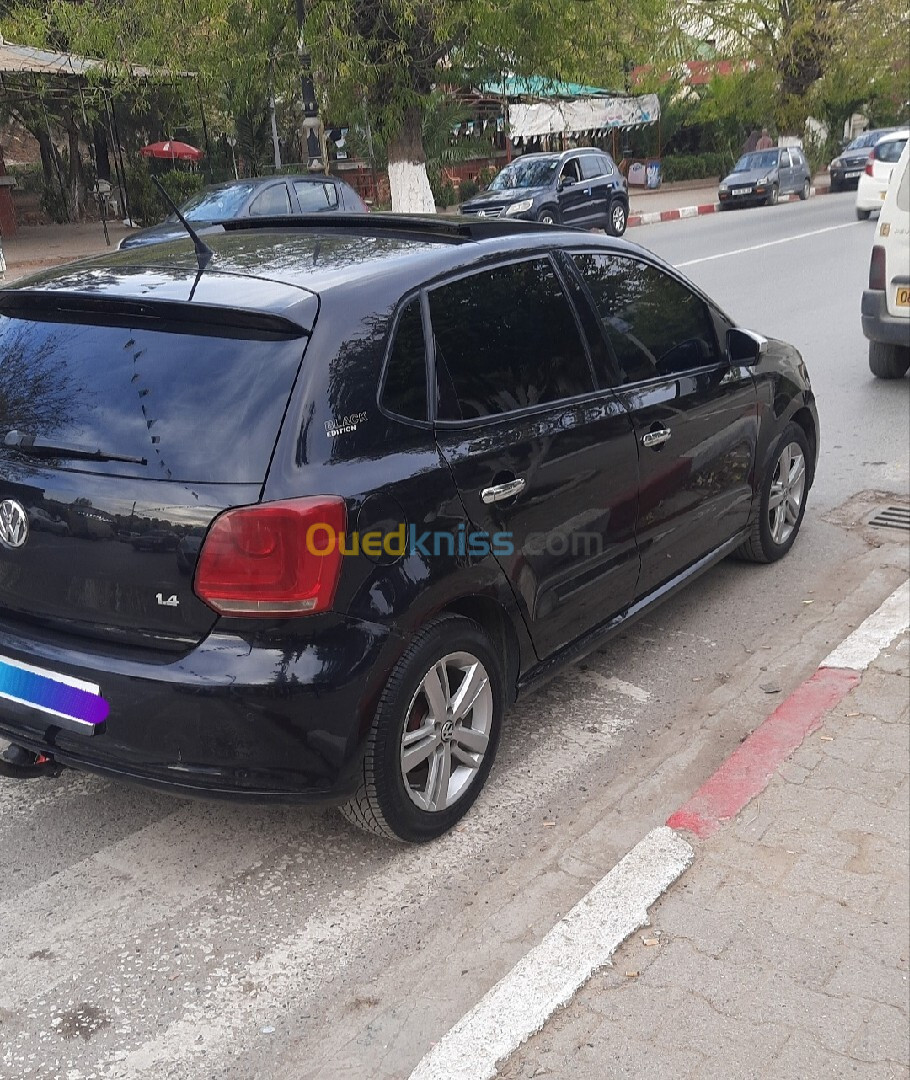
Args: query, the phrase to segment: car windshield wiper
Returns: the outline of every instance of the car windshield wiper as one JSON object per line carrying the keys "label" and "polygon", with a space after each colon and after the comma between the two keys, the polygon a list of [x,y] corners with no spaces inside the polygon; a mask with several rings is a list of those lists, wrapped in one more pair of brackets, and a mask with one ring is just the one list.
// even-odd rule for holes
{"label": "car windshield wiper", "polygon": [[60,457],[84,460],[125,462],[145,465],[149,464],[146,458],[108,453],[98,449],[93,450],[83,447],[54,444],[14,430],[7,433],[3,440],[3,446],[13,449],[30,456],[51,458]]}

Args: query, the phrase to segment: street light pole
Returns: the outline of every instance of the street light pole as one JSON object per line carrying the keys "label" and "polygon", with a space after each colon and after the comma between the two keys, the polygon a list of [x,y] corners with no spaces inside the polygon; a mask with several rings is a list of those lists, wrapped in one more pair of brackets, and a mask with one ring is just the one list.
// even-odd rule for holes
{"label": "street light pole", "polygon": [[322,129],[312,75],[312,59],[306,47],[303,30],[305,18],[305,0],[295,0],[298,35],[298,54],[300,66],[301,88],[304,117],[302,128],[310,168],[325,169],[324,144]]}

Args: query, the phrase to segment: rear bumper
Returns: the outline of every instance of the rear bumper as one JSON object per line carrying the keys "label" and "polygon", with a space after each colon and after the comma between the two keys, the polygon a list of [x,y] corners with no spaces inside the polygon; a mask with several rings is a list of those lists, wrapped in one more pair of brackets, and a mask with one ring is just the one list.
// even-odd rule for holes
{"label": "rear bumper", "polygon": [[868,289],[863,292],[861,308],[863,333],[867,339],[886,344],[910,346],[910,313],[905,317],[897,317],[888,312],[885,291]]}
{"label": "rear bumper", "polygon": [[0,629],[0,655],[97,685],[111,708],[104,725],[92,736],[56,725],[53,715],[7,699],[0,699],[0,737],[48,755],[63,764],[188,795],[241,798],[257,801],[331,801],[345,798],[357,789],[364,742],[380,691],[402,645],[387,628],[331,616],[315,616],[305,637],[290,638],[287,629],[253,638],[216,632],[180,660],[156,663],[76,652],[28,640]]}

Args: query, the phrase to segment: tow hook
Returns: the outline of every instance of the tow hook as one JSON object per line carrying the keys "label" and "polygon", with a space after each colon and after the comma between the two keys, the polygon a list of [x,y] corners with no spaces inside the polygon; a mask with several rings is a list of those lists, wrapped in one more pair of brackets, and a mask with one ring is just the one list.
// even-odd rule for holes
{"label": "tow hook", "polygon": [[31,751],[15,744],[11,744],[0,749],[0,776],[15,779],[23,780],[38,777],[57,777],[62,772],[63,766],[58,763],[51,757],[45,754]]}

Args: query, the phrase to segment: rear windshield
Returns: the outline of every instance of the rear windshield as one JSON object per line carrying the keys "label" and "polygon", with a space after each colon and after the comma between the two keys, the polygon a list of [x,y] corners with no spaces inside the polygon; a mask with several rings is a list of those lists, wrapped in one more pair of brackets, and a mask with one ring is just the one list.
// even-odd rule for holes
{"label": "rear windshield", "polygon": [[0,316],[0,457],[13,452],[3,447],[17,441],[11,433],[69,449],[100,450],[106,457],[129,458],[140,461],[98,461],[61,457],[52,459],[59,468],[189,482],[262,483],[303,351],[304,341],[266,341],[80,323],[35,321],[27,318]]}

